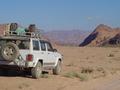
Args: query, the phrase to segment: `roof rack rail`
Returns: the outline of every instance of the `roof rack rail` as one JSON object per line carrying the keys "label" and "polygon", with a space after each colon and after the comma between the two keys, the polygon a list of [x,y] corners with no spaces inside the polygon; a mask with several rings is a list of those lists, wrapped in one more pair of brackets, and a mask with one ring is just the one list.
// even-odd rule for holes
{"label": "roof rack rail", "polygon": [[5,32],[5,36],[13,36],[24,37],[28,37],[41,38],[41,34],[38,32],[28,32],[22,33],[18,33],[15,31],[11,31],[9,32]]}

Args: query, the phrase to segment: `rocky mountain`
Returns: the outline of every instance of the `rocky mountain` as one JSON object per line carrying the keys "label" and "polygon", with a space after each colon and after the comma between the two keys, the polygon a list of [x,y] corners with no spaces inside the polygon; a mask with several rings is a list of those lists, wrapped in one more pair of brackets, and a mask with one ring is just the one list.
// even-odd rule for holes
{"label": "rocky mountain", "polygon": [[61,31],[51,31],[44,33],[44,37],[47,37],[49,40],[50,41],[56,44],[63,45],[80,46],[79,45],[79,43],[83,41],[89,34],[89,32],[87,31],[73,30],[64,31],[60,30]]}
{"label": "rocky mountain", "polygon": [[120,39],[120,28],[112,28],[106,25],[102,24],[98,25],[92,33],[79,45],[82,46],[101,46],[109,44],[110,45],[116,45],[116,43],[118,43]]}
{"label": "rocky mountain", "polygon": [[116,46],[120,46],[120,33],[117,34],[112,38],[103,43],[101,46],[105,46],[105,45],[109,46],[113,45]]}

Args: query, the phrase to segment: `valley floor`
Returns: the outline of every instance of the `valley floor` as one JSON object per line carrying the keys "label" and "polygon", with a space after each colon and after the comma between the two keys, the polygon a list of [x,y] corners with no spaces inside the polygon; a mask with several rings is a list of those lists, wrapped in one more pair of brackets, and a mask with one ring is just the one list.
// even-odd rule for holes
{"label": "valley floor", "polygon": [[14,76],[0,76],[0,90],[120,90],[120,48],[114,48],[88,47],[70,47],[56,46],[60,52],[62,53],[64,57],[63,66],[63,70],[61,74],[61,75],[56,76],[52,75],[52,74],[51,70],[44,78],[41,78],[37,80],[30,77],[26,77],[18,75]]}

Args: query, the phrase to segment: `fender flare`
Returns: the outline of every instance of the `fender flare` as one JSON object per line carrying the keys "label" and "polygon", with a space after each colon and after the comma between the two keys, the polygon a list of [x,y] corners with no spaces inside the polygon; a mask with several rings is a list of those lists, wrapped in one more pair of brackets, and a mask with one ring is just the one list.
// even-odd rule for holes
{"label": "fender flare", "polygon": [[62,59],[61,58],[57,58],[55,64],[56,67],[59,60],[60,61],[61,61],[62,64]]}

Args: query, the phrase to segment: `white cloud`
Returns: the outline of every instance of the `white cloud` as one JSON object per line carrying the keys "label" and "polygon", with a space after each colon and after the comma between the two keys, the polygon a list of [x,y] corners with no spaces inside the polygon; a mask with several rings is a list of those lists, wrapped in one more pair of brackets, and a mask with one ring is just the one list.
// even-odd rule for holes
{"label": "white cloud", "polygon": [[89,16],[85,19],[89,20],[100,19],[102,17],[98,16],[92,17],[93,16]]}
{"label": "white cloud", "polygon": [[87,20],[93,20],[93,17],[89,17],[91,16],[87,17]]}

